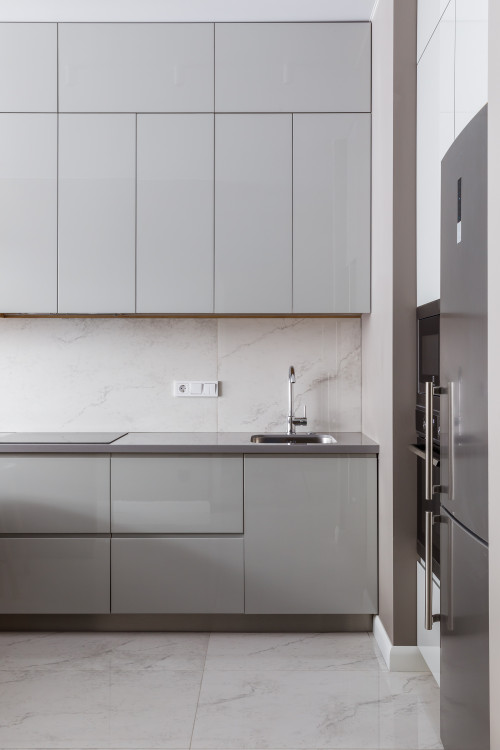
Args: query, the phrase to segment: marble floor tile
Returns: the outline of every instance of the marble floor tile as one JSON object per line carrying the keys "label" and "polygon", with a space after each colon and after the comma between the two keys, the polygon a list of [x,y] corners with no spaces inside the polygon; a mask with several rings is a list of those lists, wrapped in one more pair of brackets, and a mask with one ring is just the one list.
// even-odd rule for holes
{"label": "marble floor tile", "polygon": [[115,669],[130,670],[166,669],[171,670],[203,670],[208,643],[209,635],[202,633],[109,633],[87,632],[49,633],[0,633],[0,670],[49,668],[53,670]]}
{"label": "marble floor tile", "polygon": [[13,672],[5,670],[0,673],[0,749],[31,748],[56,750],[60,748],[189,748],[202,674],[194,671],[141,671],[75,670],[49,670],[20,670]]}
{"label": "marble floor tile", "polygon": [[210,636],[205,669],[230,670],[351,670],[387,671],[375,641],[368,633],[271,633],[215,633]]}
{"label": "marble floor tile", "polygon": [[368,671],[281,671],[255,672],[207,670],[204,675],[193,735],[192,748],[226,750],[230,748],[335,748],[344,750],[350,748],[416,748],[420,750],[440,747],[439,735],[432,722],[426,715],[428,707],[424,701],[420,703],[418,689],[407,698],[407,704],[412,706],[406,718],[404,701],[398,703],[383,675]]}

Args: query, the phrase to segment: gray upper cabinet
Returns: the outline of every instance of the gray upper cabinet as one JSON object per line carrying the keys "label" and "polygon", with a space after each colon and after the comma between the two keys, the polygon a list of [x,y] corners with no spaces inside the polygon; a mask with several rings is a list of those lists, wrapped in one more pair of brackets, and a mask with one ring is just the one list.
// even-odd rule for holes
{"label": "gray upper cabinet", "polygon": [[58,313],[126,313],[135,311],[135,183],[136,119],[134,115],[114,115],[68,114],[59,116],[59,300]]}
{"label": "gray upper cabinet", "polygon": [[109,507],[110,497],[110,456],[88,456],[9,454],[0,457],[0,534],[85,534],[110,533]]}
{"label": "gray upper cabinet", "polygon": [[0,112],[57,112],[57,23],[0,23]]}
{"label": "gray upper cabinet", "polygon": [[0,313],[57,313],[57,114],[0,114],[0,200],[1,208],[0,231],[0,249],[2,264],[0,279]]}
{"label": "gray upper cabinet", "polygon": [[291,313],[292,306],[292,115],[250,115],[216,115],[215,123],[215,313]]}
{"label": "gray upper cabinet", "polygon": [[243,533],[243,461],[241,456],[112,456],[112,533]]}
{"label": "gray upper cabinet", "polygon": [[369,112],[371,107],[371,28],[369,23],[216,23],[215,40],[215,112]]}
{"label": "gray upper cabinet", "polygon": [[375,457],[304,456],[297,457],[245,456],[245,613],[320,613],[369,614],[377,612],[377,461]]}
{"label": "gray upper cabinet", "polygon": [[61,112],[213,112],[213,83],[214,29],[212,23],[64,23],[59,25],[59,100]]}
{"label": "gray upper cabinet", "polygon": [[370,114],[298,114],[293,116],[293,313],[362,313],[370,311],[370,159],[371,139]]}
{"label": "gray upper cabinet", "polygon": [[137,313],[213,313],[214,249],[213,245],[214,205],[214,117],[208,114],[139,115],[137,123]]}

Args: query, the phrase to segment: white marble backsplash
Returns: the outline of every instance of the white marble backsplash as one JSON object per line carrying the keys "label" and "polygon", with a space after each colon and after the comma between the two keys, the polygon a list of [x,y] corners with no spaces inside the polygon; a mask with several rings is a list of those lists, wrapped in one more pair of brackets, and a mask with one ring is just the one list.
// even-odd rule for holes
{"label": "white marble backsplash", "polygon": [[[0,319],[0,431],[116,430],[135,431],[284,431],[287,411],[287,377],[289,364],[296,366],[296,412],[307,406],[309,430],[358,431],[361,427],[361,327],[359,319],[181,319],[64,319],[20,319]],[[218,399],[173,398],[173,380],[220,380],[222,393]]]}

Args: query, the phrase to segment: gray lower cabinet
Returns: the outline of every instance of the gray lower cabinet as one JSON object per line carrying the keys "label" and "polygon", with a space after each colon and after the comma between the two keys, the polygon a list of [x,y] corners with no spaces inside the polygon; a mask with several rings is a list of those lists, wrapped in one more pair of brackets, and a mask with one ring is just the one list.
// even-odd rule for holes
{"label": "gray lower cabinet", "polygon": [[109,507],[110,455],[89,455],[5,454],[0,457],[0,586],[0,613],[62,614],[106,613],[110,611],[110,539],[106,538],[110,529]]}
{"label": "gray lower cabinet", "polygon": [[377,457],[299,456],[245,456],[245,613],[324,613],[367,614],[377,612]]}
{"label": "gray lower cabinet", "polygon": [[0,538],[0,612],[22,614],[87,614],[110,613],[110,540],[102,538],[4,538]]}
{"label": "gray lower cabinet", "polygon": [[109,509],[110,455],[94,455],[90,456],[9,454],[0,457],[0,534],[85,534],[110,533]]}
{"label": "gray lower cabinet", "polygon": [[134,538],[113,538],[111,578],[112,602],[111,609],[112,613],[243,613],[244,607],[243,565],[243,537],[186,537]]}
{"label": "gray lower cabinet", "polygon": [[111,506],[111,526],[113,534],[120,533],[136,534],[141,533],[159,534],[166,533],[243,533],[243,456],[190,455],[166,456],[123,455],[112,457]]}

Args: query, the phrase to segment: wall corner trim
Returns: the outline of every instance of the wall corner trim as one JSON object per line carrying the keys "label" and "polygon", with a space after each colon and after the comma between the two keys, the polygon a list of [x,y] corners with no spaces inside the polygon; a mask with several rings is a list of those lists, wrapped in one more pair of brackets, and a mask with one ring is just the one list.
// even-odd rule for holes
{"label": "wall corner trim", "polygon": [[429,672],[429,669],[419,650],[418,646],[394,646],[389,637],[378,614],[373,621],[373,635],[380,649],[385,662],[390,672]]}

